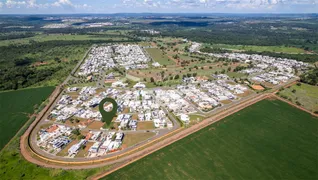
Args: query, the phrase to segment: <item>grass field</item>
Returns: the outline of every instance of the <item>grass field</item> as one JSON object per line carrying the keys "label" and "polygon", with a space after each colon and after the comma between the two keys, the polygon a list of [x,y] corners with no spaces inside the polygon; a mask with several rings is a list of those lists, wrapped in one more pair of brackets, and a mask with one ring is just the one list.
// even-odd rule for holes
{"label": "grass field", "polygon": [[148,53],[153,59],[155,61],[162,65],[174,65],[175,63],[174,61],[170,59],[165,55],[163,55],[163,53],[160,49],[154,48],[147,48],[146,50]]}
{"label": "grass field", "polygon": [[304,53],[306,52],[302,49],[294,47],[276,46],[258,46],[244,45],[246,46],[240,45],[236,45],[218,44],[213,44],[212,46],[215,48],[219,48],[233,50],[253,51],[263,52],[264,51],[274,52],[291,53]]}
{"label": "grass field", "polygon": [[264,100],[260,102],[195,133],[166,147],[111,174],[103,179],[211,179],[246,179],[250,180],[285,179],[316,179],[318,175],[318,158],[317,154],[318,150],[318,119],[283,102],[276,100]]}
{"label": "grass field", "polygon": [[46,35],[41,34],[33,37],[18,39],[8,40],[4,40],[0,41],[0,46],[16,45],[23,44],[29,44],[31,40],[32,41],[40,42],[51,41],[57,41],[55,40],[64,41],[73,41],[94,40],[111,40],[115,41],[128,40],[128,38],[122,37],[117,36],[113,37],[109,35],[103,35],[105,36],[99,35],[101,36],[85,35],[59,35],[61,34],[55,35],[56,34]]}
{"label": "grass field", "polygon": [[148,139],[149,138],[153,137],[156,134],[152,132],[147,132],[145,133],[128,134],[126,134],[123,141],[123,145],[121,145],[125,148],[129,147],[143,141]]}
{"label": "grass field", "polygon": [[39,106],[52,92],[54,89],[54,87],[45,87],[41,88],[36,88],[4,92],[0,93],[0,115],[1,113],[0,122],[0,149],[2,149],[17,132],[29,118],[28,116],[34,112],[35,106]]}
{"label": "grass field", "polygon": [[290,88],[286,88],[282,91],[279,93],[282,95],[284,95],[291,99],[294,103],[297,101],[305,108],[311,111],[318,111],[318,87],[306,84],[301,84],[301,86],[295,85],[291,86]]}

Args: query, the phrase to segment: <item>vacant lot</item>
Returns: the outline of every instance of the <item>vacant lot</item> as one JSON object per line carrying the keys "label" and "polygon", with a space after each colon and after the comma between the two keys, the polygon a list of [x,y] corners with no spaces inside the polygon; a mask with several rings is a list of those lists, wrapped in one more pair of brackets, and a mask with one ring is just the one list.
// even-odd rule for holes
{"label": "vacant lot", "polygon": [[175,63],[174,61],[168,58],[168,56],[164,55],[162,51],[160,49],[154,48],[147,48],[146,50],[148,53],[153,59],[153,60],[157,62],[161,65],[174,65]]}
{"label": "vacant lot", "polygon": [[147,132],[145,133],[141,133],[129,134],[125,134],[125,137],[124,138],[122,147],[125,148],[135,145],[138,143],[139,143],[148,139],[149,138],[153,137],[156,134],[152,132]]}
{"label": "vacant lot", "polygon": [[293,103],[296,103],[297,101],[305,108],[313,112],[316,111],[318,111],[318,87],[306,84],[301,84],[301,86],[295,85],[294,85],[289,88],[287,88],[280,92],[280,96],[281,95],[285,96],[291,99]]}
{"label": "vacant lot", "polygon": [[42,103],[42,101],[46,100],[49,95],[51,94],[55,87],[45,87],[41,88],[36,88],[13,91],[5,92],[0,93],[0,115],[1,113],[0,120],[0,149],[2,149],[8,142],[17,132],[29,118],[29,115],[33,113],[34,109]]}
{"label": "vacant lot", "polygon": [[318,153],[318,119],[283,102],[276,100],[264,100],[202,130],[187,137],[109,175],[104,179],[227,179],[267,179],[316,179],[318,174],[317,164],[318,160],[317,151]]}

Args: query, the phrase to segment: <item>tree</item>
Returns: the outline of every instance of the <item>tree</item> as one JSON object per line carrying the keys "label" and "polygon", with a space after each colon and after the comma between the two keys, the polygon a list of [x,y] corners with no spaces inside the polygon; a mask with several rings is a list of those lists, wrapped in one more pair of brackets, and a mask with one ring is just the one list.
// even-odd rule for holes
{"label": "tree", "polygon": [[153,84],[154,81],[154,78],[152,77],[151,76],[150,80]]}
{"label": "tree", "polygon": [[173,78],[176,80],[180,78],[178,74]]}
{"label": "tree", "polygon": [[81,135],[80,134],[80,130],[77,128],[73,130],[72,131],[71,133],[77,136]]}

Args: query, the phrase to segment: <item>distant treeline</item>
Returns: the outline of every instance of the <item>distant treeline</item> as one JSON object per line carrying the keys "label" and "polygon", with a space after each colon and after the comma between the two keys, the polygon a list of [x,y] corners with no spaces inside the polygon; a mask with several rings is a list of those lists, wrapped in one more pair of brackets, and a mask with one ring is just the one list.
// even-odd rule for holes
{"label": "distant treeline", "polygon": [[7,40],[18,39],[32,37],[36,35],[37,34],[30,32],[26,32],[28,33],[13,34],[0,34],[0,40]]}
{"label": "distant treeline", "polygon": [[312,85],[318,85],[318,68],[316,68],[314,69],[309,71],[305,73],[300,76],[301,80],[301,82],[302,82]]}
{"label": "distant treeline", "polygon": [[0,47],[0,67],[6,65],[6,66],[11,64],[12,65],[14,59],[16,59],[26,54],[33,53],[35,50],[40,51],[48,51],[53,48],[56,47],[60,46],[79,45],[88,45],[106,43],[113,43],[132,42],[136,42],[139,40],[127,40],[123,41],[105,40],[87,40],[79,41],[81,40],[71,41],[62,41],[54,40],[56,41],[52,41],[38,42],[34,41],[30,44],[20,45],[16,45],[4,46]]}
{"label": "distant treeline", "polygon": [[270,52],[264,51],[266,52],[249,51],[245,51],[244,53],[249,54],[258,54],[272,57],[283,58],[294,59],[300,61],[312,63],[316,62],[318,59],[318,55],[316,54],[290,54],[280,53]]}

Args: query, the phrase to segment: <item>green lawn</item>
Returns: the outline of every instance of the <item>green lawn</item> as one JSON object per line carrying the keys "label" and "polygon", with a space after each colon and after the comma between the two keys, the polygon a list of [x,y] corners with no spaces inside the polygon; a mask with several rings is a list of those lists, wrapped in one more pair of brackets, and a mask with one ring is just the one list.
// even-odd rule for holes
{"label": "green lawn", "polygon": [[163,53],[160,49],[156,48],[147,48],[146,50],[148,53],[153,59],[155,61],[162,65],[174,65],[175,63],[175,62],[167,57],[167,55],[163,55]]}
{"label": "green lawn", "polygon": [[302,49],[294,47],[276,46],[260,46],[244,45],[246,46],[241,45],[237,45],[219,44],[213,44],[212,46],[216,48],[220,48],[232,50],[236,50],[251,51],[256,51],[261,52],[265,51],[274,52],[291,53],[302,53],[306,52]]}
{"label": "green lawn", "polygon": [[33,113],[35,105],[39,105],[51,94],[55,87],[43,87],[41,88],[34,88],[21,90],[4,92],[0,92],[0,115],[1,113],[0,122],[0,151],[9,141],[17,132],[29,118],[28,115]]}
{"label": "green lawn", "polygon": [[284,179],[288,180],[297,179],[317,179],[318,173],[318,158],[317,154],[318,150],[318,119],[283,102],[276,100],[264,100],[260,102],[195,133],[166,147],[111,174],[103,179],[211,179],[232,179],[253,180]]}
{"label": "green lawn", "polygon": [[[288,97],[289,98],[291,98],[294,103],[297,101],[302,104],[302,106],[311,111],[318,111],[318,87],[302,83],[301,86],[295,85],[291,86],[290,88],[286,88],[282,91],[279,93],[282,95],[284,95]],[[296,90],[294,93],[293,90]]]}

